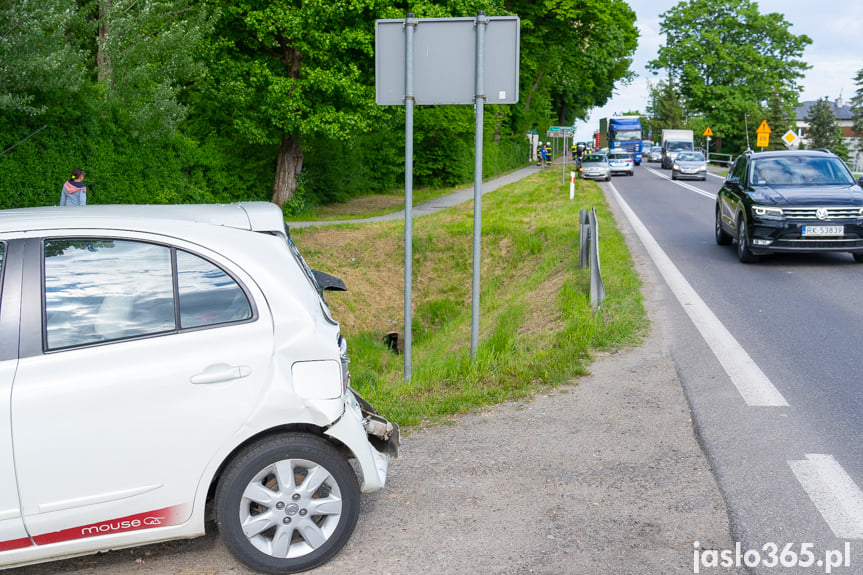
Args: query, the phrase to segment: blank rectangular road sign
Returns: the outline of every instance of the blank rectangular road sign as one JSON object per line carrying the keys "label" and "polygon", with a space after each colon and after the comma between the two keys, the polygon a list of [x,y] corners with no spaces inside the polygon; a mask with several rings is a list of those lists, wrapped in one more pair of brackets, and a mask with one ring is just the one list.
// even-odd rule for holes
{"label": "blank rectangular road sign", "polygon": [[[413,76],[415,103],[421,105],[472,104],[475,98],[476,68],[476,17],[464,18],[441,18],[415,19]],[[484,75],[485,104],[517,104],[519,93],[519,18],[515,16],[487,17]],[[376,102],[380,105],[404,105],[405,89],[405,19],[400,19],[376,20],[375,45]]]}

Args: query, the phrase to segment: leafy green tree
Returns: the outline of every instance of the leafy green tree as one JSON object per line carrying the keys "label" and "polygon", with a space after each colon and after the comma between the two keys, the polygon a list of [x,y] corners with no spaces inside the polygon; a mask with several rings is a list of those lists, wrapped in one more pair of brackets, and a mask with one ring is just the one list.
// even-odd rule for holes
{"label": "leafy green tree", "polygon": [[367,131],[379,112],[374,104],[373,69],[374,21],[382,6],[374,0],[350,0],[339,2],[324,0],[292,0],[276,3],[264,0],[240,0],[235,2],[209,1],[222,11],[212,51],[207,81],[197,101],[198,113],[209,118],[213,124],[226,126],[254,145],[278,146],[272,201],[281,206],[294,195],[304,162],[303,143],[309,137],[333,139]]}
{"label": "leafy green tree", "polygon": [[68,42],[64,36],[82,20],[74,0],[29,0],[20,2],[0,1],[0,86],[0,113],[39,116],[51,112],[55,115],[64,102],[77,94],[86,87],[86,52]]}
{"label": "leafy green tree", "polygon": [[857,73],[855,77],[855,84],[857,87],[855,94],[850,101],[850,105],[853,122],[852,128],[854,132],[858,137],[857,142],[857,147],[858,151],[863,151],[863,67]]}
{"label": "leafy green tree", "polygon": [[808,134],[809,142],[808,148],[825,148],[837,154],[846,161],[848,157],[848,149],[841,134],[841,130],[836,121],[832,108],[826,99],[818,99],[811,107],[806,121],[810,124]]}
{"label": "leafy green tree", "polygon": [[204,71],[198,48],[213,26],[211,14],[196,0],[98,0],[96,19],[96,76],[104,102],[134,136],[151,140],[174,134],[187,115],[187,108],[182,101],[184,88],[202,76]]}
{"label": "leafy green tree", "polygon": [[798,83],[809,66],[799,58],[811,39],[805,35],[794,35],[789,31],[790,23],[779,13],[761,14],[755,1],[749,0],[692,0],[682,2],[663,14],[660,31],[666,35],[666,44],[660,48],[656,59],[649,62],[648,67],[654,71],[665,70],[679,81],[680,92],[685,106],[690,113],[703,116],[717,133],[729,138],[744,136],[744,117],[754,118],[760,114],[762,106],[774,93],[785,102],[796,103],[800,90]]}
{"label": "leafy green tree", "polygon": [[555,2],[536,2],[532,0],[504,0],[504,9],[518,15],[521,21],[520,101],[514,112],[514,131],[525,132],[533,127],[544,128],[552,117],[561,125],[569,125],[578,117],[584,118],[591,108],[604,104],[611,97],[616,82],[631,80],[633,76],[629,68],[637,45],[638,31],[635,25],[636,14],[624,0],[562,0]]}
{"label": "leafy green tree", "polygon": [[678,86],[673,76],[650,85],[649,92],[649,102],[647,109],[650,119],[650,129],[654,140],[659,141],[662,129],[675,129],[684,128],[688,122],[687,116],[681,101]]}

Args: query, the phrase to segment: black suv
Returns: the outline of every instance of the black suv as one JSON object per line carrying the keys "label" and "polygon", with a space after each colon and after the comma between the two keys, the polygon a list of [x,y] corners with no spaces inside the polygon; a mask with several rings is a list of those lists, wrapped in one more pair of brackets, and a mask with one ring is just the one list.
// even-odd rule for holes
{"label": "black suv", "polygon": [[850,252],[856,262],[863,262],[863,180],[856,180],[841,158],[825,150],[794,150],[763,152],[747,151],[736,159],[717,197],[715,212],[715,240],[718,245],[728,245],[736,238],[738,258],[745,263],[757,261],[759,255],[778,252],[809,252],[838,251]]}

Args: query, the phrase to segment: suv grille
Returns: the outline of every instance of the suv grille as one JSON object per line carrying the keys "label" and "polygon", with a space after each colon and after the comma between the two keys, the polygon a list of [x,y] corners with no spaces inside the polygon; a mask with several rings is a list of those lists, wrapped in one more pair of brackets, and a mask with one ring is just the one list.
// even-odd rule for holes
{"label": "suv grille", "polygon": [[788,220],[819,220],[815,213],[819,209],[826,209],[828,215],[823,221],[832,220],[840,220],[855,219],[862,216],[861,208],[855,207],[831,207],[827,208],[811,207],[795,207],[793,208],[782,208],[782,212]]}

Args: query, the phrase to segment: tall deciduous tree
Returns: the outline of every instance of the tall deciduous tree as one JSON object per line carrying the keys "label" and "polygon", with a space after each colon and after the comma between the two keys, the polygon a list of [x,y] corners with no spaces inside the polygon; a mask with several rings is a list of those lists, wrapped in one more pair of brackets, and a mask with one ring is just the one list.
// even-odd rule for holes
{"label": "tall deciduous tree", "polygon": [[16,2],[0,0],[0,112],[31,116],[44,114],[52,106],[54,114],[64,100],[86,87],[86,51],[69,43],[65,36],[81,19],[75,0],[23,0]]}
{"label": "tall deciduous tree", "polygon": [[647,108],[651,118],[650,123],[651,137],[658,142],[662,129],[677,129],[685,127],[689,121],[680,100],[678,87],[673,77],[670,77],[650,86],[650,100]]}
{"label": "tall deciduous tree", "polygon": [[207,85],[202,93],[203,100],[200,105],[215,122],[227,124],[251,143],[277,145],[278,151],[272,201],[282,206],[295,192],[304,160],[303,139],[312,135],[328,138],[346,137],[367,129],[376,115],[373,86],[374,21],[381,8],[379,0],[288,0],[277,2],[266,0],[238,0],[231,3],[211,0],[222,12]]}
{"label": "tall deciduous tree", "polygon": [[629,69],[637,43],[638,31],[635,25],[636,14],[624,0],[561,0],[554,2],[537,2],[533,0],[505,0],[504,6],[507,11],[519,15],[521,22],[521,57],[520,70],[521,92],[519,105],[516,111],[516,131],[524,131],[539,126],[553,116],[562,125],[568,125],[576,118],[585,116],[591,108],[604,104],[611,96],[616,82],[630,80],[633,76]]}
{"label": "tall deciduous tree", "polygon": [[186,116],[186,106],[181,102],[183,88],[203,74],[204,68],[199,56],[198,47],[213,26],[209,11],[204,9],[197,0],[98,0],[96,57],[97,79],[106,102],[117,113],[124,118],[129,130],[139,137],[154,138],[173,133]]}
{"label": "tall deciduous tree", "polygon": [[664,13],[660,31],[666,35],[666,44],[661,47],[656,58],[647,64],[654,71],[664,70],[678,79],[681,94],[688,110],[705,118],[714,129],[727,137],[742,134],[744,130],[744,117],[755,118],[774,91],[785,102],[796,103],[800,90],[798,81],[809,66],[799,58],[812,39],[804,35],[794,35],[789,31],[790,23],[779,13],[761,14],[755,1],[748,0],[688,0]]}

